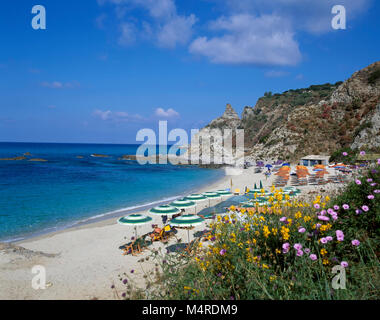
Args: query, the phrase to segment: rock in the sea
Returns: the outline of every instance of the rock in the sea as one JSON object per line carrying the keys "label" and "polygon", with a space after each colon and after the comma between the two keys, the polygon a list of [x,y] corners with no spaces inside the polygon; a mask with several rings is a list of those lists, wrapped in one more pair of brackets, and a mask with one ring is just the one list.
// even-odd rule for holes
{"label": "rock in the sea", "polygon": [[106,158],[110,157],[108,155],[98,154],[91,154],[92,157]]}
{"label": "rock in the sea", "polygon": [[24,160],[27,158],[23,156],[18,156],[20,157],[6,158],[1,158],[0,161],[17,161]]}
{"label": "rock in the sea", "polygon": [[46,162],[49,160],[38,158],[33,158],[35,159],[30,159],[27,161],[38,162]]}

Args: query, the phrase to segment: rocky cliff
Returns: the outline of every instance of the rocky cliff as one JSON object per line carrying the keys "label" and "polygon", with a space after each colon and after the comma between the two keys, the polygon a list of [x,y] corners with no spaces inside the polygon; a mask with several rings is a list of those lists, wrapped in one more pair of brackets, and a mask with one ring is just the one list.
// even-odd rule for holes
{"label": "rocky cliff", "polygon": [[[339,149],[347,147],[378,151],[380,147],[380,60],[355,73],[346,81],[333,84],[313,85],[307,88],[286,91],[282,93],[273,94],[269,92],[259,99],[254,107],[245,107],[240,119],[231,106],[227,105],[226,110],[222,117],[216,119],[200,131],[199,136],[210,137],[224,129],[244,128],[246,155],[253,159],[278,158],[289,160],[295,160],[304,155],[311,154],[330,154]],[[223,152],[223,147],[217,142],[212,144],[211,149],[219,155]]]}

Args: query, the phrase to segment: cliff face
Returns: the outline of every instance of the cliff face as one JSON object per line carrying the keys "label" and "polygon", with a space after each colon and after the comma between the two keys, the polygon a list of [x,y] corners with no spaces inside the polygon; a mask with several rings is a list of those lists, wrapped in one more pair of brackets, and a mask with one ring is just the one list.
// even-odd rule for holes
{"label": "cliff face", "polygon": [[[379,61],[353,74],[348,80],[334,84],[314,85],[308,88],[285,91],[281,94],[273,94],[269,92],[259,99],[254,107],[245,107],[241,120],[229,104],[223,116],[214,120],[199,132],[201,136],[213,136],[213,130],[217,130],[241,128],[245,130],[245,144],[247,155],[255,159],[272,158],[279,158],[289,160],[295,160],[302,156],[309,154],[329,154],[343,147],[363,148],[376,150],[380,148],[380,61]],[[212,148],[222,151],[222,146],[213,145]]]}

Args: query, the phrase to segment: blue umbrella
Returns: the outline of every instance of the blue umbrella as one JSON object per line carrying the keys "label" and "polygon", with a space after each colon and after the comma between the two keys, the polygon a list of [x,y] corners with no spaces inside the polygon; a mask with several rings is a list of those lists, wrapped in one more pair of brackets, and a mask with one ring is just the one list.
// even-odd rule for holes
{"label": "blue umbrella", "polygon": [[270,168],[274,167],[270,164],[266,164],[268,165],[265,165],[265,167]]}
{"label": "blue umbrella", "polygon": [[281,165],[283,166],[290,166],[290,163],[285,163],[283,164]]}

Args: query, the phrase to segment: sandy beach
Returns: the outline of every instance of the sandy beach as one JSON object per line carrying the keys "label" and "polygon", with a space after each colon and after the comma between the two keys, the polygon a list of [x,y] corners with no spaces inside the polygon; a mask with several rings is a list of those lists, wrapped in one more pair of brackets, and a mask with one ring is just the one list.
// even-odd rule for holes
{"label": "sandy beach", "polygon": [[[122,288],[118,275],[125,273],[131,275],[130,271],[134,269],[133,278],[140,288],[144,288],[145,284],[144,274],[148,273],[155,268],[154,262],[150,260],[142,263],[138,261],[151,255],[150,250],[146,250],[138,256],[123,255],[119,247],[129,242],[134,233],[133,228],[117,224],[116,219],[112,218],[98,222],[49,234],[24,241],[14,244],[25,249],[4,246],[0,248],[0,299],[116,299],[117,297],[110,285],[115,285],[117,290]],[[226,175],[217,182],[202,189],[198,192],[212,191],[229,188],[232,180],[234,190],[238,187],[243,193],[246,186],[250,188],[261,180],[265,188],[271,187],[275,177],[273,174],[267,181],[263,173],[254,173],[254,168],[250,167],[237,175]],[[33,290],[31,283],[34,276],[31,269],[37,265],[45,266],[47,287],[45,290]],[[338,187],[330,183],[322,187],[310,186],[300,187],[303,195],[307,195],[310,190],[324,189],[326,194],[331,192]],[[144,234],[152,230],[151,223],[138,228],[138,234]],[[155,242],[149,249],[163,249],[166,245],[159,242]],[[182,238],[186,243],[187,233],[183,230],[178,230],[177,238]],[[162,224],[160,217],[154,217],[153,223]],[[193,229],[193,232],[205,229],[205,224]],[[189,213],[193,213],[195,209],[190,209]],[[203,208],[197,207],[198,211]],[[171,243],[177,241],[173,239]]]}

